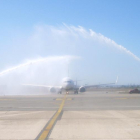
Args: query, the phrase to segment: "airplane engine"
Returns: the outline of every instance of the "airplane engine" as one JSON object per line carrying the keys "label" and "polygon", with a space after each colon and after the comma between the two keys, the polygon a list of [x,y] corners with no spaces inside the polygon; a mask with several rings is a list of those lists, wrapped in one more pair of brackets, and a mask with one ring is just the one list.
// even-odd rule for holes
{"label": "airplane engine", "polygon": [[48,90],[52,93],[55,93],[56,91],[57,90],[53,87],[52,87]]}
{"label": "airplane engine", "polygon": [[84,86],[81,86],[79,89],[80,92],[85,92],[86,90]]}

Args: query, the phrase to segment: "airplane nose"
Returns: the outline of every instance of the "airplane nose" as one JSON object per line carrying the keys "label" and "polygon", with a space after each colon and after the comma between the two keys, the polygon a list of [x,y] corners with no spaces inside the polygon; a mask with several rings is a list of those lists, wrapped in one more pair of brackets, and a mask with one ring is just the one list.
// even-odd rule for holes
{"label": "airplane nose", "polygon": [[66,88],[69,89],[70,87],[70,85],[68,84],[66,84]]}
{"label": "airplane nose", "polygon": [[70,89],[71,87],[71,85],[67,84],[65,84],[65,89]]}

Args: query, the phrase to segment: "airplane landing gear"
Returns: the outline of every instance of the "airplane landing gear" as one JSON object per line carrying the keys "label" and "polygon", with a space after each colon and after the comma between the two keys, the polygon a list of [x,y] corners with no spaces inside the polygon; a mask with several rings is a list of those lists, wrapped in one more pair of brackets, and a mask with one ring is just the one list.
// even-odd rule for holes
{"label": "airplane landing gear", "polygon": [[58,94],[62,94],[62,91],[59,91]]}
{"label": "airplane landing gear", "polygon": [[74,94],[78,94],[78,90],[76,90],[75,89]]}

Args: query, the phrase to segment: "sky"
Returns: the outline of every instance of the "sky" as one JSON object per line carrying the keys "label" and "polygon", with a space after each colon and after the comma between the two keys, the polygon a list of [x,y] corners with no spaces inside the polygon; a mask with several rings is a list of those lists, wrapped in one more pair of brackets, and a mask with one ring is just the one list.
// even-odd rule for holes
{"label": "sky", "polygon": [[139,27],[140,23],[140,1],[136,0],[84,0],[72,0],[68,1],[60,0],[59,1],[53,0],[0,0],[0,57],[1,55],[0,64],[0,83],[7,81],[18,83],[52,84],[53,82],[49,79],[58,79],[54,81],[55,85],[61,79],[66,76],[69,76],[74,79],[84,79],[80,84],[94,84],[111,82],[115,81],[118,74],[119,78],[118,84],[140,84],[140,42],[139,44],[140,36],[139,37],[140,29]]}

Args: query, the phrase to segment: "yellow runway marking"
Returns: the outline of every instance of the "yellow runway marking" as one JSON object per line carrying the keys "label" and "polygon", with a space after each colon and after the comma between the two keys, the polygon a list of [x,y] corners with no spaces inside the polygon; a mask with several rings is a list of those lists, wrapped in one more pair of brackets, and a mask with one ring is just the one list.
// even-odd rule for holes
{"label": "yellow runway marking", "polygon": [[[55,100],[64,100],[62,98],[58,98]],[[72,98],[68,98],[65,100],[72,100]]]}
{"label": "yellow runway marking", "polygon": [[62,110],[65,103],[66,97],[68,95],[65,95],[62,101],[58,110],[54,116],[50,121],[46,128],[45,129],[40,136],[38,140],[45,140],[49,134],[49,133],[51,130],[56,120],[60,114]]}
{"label": "yellow runway marking", "polygon": [[56,102],[55,102],[51,104],[60,105],[60,103]]}

